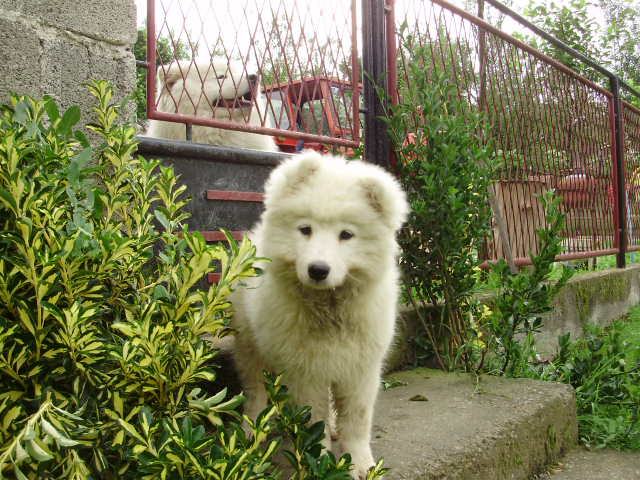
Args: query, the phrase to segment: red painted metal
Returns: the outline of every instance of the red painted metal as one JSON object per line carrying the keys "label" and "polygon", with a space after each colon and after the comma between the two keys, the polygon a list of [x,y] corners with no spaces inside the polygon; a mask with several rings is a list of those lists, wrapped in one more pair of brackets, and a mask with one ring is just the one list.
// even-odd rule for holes
{"label": "red painted metal", "polygon": [[148,27],[147,34],[147,73],[146,77],[147,89],[147,115],[154,115],[156,109],[156,105],[155,101],[156,97],[156,42],[155,27],[156,23],[155,6],[155,0],[147,0],[147,23]]}
{"label": "red painted metal", "polygon": [[[353,90],[352,91],[352,118],[353,138],[360,143],[360,99],[362,92],[362,85],[360,81],[361,77],[360,68],[360,61],[358,53],[358,22],[356,0],[351,0],[351,23],[352,27],[351,34],[351,57],[352,79]],[[355,79],[358,81],[353,81]]]}
{"label": "red painted metal", "polygon": [[398,55],[397,50],[397,40],[395,18],[395,0],[385,0],[386,24],[387,54],[387,90],[392,106],[398,103],[398,94],[397,59]]}
{"label": "red painted metal", "polygon": [[[306,129],[303,107],[317,101],[321,102],[320,113],[326,124],[326,128],[330,137],[336,139],[347,139],[354,140],[350,146],[356,146],[359,141],[355,132],[355,127],[359,122],[354,120],[349,114],[342,120],[339,110],[340,103],[335,101],[333,91],[338,90],[338,98],[343,98],[345,105],[347,93],[355,97],[360,89],[360,83],[354,92],[351,83],[335,77],[306,77],[292,82],[283,82],[265,86],[264,91],[268,98],[278,96],[281,100],[289,122],[289,130],[295,130],[299,125]],[[299,145],[286,137],[276,137],[277,144],[284,151],[295,151]],[[312,148],[318,150],[325,150],[326,146],[320,143],[312,144],[305,142],[304,148]],[[354,103],[353,108],[358,107]]]}
{"label": "red painted metal", "polygon": [[230,130],[241,131],[273,135],[280,135],[293,138],[315,141],[328,144],[350,147],[354,147],[360,144],[352,140],[343,139],[320,135],[311,134],[302,132],[255,126],[246,124],[211,119],[182,114],[161,112],[156,110],[153,114],[149,114],[147,118],[158,120],[189,124],[222,128]]}
{"label": "red painted metal", "polygon": [[[618,176],[617,174],[618,170],[617,166],[618,160],[615,145],[616,145],[615,130],[615,116],[613,100],[609,104],[609,116],[611,128],[611,159],[612,165],[611,188],[612,194],[614,199],[619,199]],[[619,212],[620,206],[618,201],[614,200],[613,203],[613,217],[615,233],[614,236],[614,246],[619,250],[621,243],[621,228],[619,220],[620,216]]]}
{"label": "red painted metal", "polygon": [[[168,42],[177,58],[163,58],[158,70],[165,74],[170,67],[184,77],[202,81],[202,93],[193,98],[183,92],[178,96],[168,89],[156,93],[156,68],[154,55],[149,54],[147,113],[149,119],[249,132],[346,147],[359,147],[360,126],[359,111],[360,77],[357,40],[358,32],[356,0],[349,3],[333,0],[333,4],[314,5],[301,0],[249,0],[239,3],[234,0],[217,0],[213,2],[200,2],[196,0],[147,0],[148,52],[156,52],[158,45]],[[205,77],[211,79],[216,73],[211,65],[206,69],[206,61],[214,56],[242,66],[242,77],[258,74],[263,84],[280,83],[291,85],[302,78],[311,76],[317,79],[338,77],[342,83],[355,85],[353,94],[342,89],[327,90],[324,84],[321,104],[304,104],[300,98],[284,112],[290,114],[305,110],[310,114],[302,123],[289,125],[278,100],[265,96],[264,103],[257,91],[250,95],[241,95],[234,76],[217,80],[220,86],[231,81],[237,94],[223,100],[210,100],[211,94],[205,90]],[[173,103],[172,107],[158,106],[160,92],[166,97],[165,103]],[[202,26],[193,26],[198,18]],[[326,122],[330,131],[326,132]]]}
{"label": "red painted metal", "polygon": [[[563,251],[557,260],[571,260],[618,253],[617,231],[612,199],[615,181],[612,157],[616,145],[612,120],[612,93],[531,47],[444,0],[394,0],[397,26],[404,24],[404,38],[400,38],[400,27],[396,35],[399,97],[411,82],[408,64],[416,61],[412,55],[419,46],[427,51],[425,71],[445,73],[457,88],[459,97],[471,107],[483,111],[490,126],[484,133],[494,146],[498,165],[494,185],[503,215],[512,256],[520,266],[530,263],[529,254],[537,251],[536,231],[546,224],[543,207],[538,197],[546,190],[555,189],[564,195],[563,209],[566,215],[566,225],[563,232]],[[487,256],[490,262],[506,255],[495,223],[492,236],[487,240]],[[397,60],[389,57],[388,66]]]}
{"label": "red painted metal", "polygon": [[250,202],[254,202],[261,203],[264,199],[264,194],[259,192],[234,191],[224,190],[207,190],[206,195],[207,200],[237,201]]}
{"label": "red painted metal", "polygon": [[[217,242],[226,241],[226,237],[223,232],[219,231],[208,231],[200,231],[204,238],[208,242]],[[246,232],[242,231],[230,231],[231,237],[238,241],[242,240]]]}

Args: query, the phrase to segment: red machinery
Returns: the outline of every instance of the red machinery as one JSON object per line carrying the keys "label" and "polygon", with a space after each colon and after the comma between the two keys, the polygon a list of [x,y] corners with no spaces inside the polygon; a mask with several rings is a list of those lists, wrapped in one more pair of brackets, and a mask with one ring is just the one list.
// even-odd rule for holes
{"label": "red machinery", "polygon": [[[354,126],[353,109],[353,91],[350,82],[330,77],[307,77],[290,83],[286,82],[274,84],[264,87],[264,91],[269,103],[267,109],[272,118],[273,124],[283,129],[313,133],[338,138],[352,139],[359,134],[359,119],[355,119],[358,123]],[[328,147],[321,143],[281,136],[276,136],[275,140],[280,149],[285,152],[294,152],[299,151],[303,148],[308,148],[320,151],[328,151]]]}

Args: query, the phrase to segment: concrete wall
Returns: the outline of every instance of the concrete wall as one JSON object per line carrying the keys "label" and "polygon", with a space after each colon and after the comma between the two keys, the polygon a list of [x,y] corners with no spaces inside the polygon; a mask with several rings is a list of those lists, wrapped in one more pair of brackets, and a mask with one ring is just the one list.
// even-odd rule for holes
{"label": "concrete wall", "polygon": [[154,139],[141,136],[139,140],[138,152],[146,158],[159,158],[165,165],[172,166],[179,177],[179,182],[187,187],[187,195],[192,199],[185,209],[191,215],[187,222],[191,230],[217,231],[221,228],[245,231],[251,229],[258,219],[264,207],[261,203],[234,201],[207,200],[207,190],[229,190],[255,192],[263,192],[264,184],[271,171],[281,160],[290,155],[283,153],[259,152],[259,151],[159,139]]}
{"label": "concrete wall", "polygon": [[[555,298],[553,310],[545,316],[541,332],[536,335],[537,348],[542,357],[551,357],[556,353],[558,344],[557,340],[560,335],[569,332],[574,339],[583,335],[585,325],[590,324],[606,326],[614,320],[623,316],[634,306],[640,304],[640,266],[633,266],[622,270],[614,269],[581,274],[573,277]],[[414,338],[423,334],[424,331],[413,309],[405,305],[398,319],[394,345],[387,360],[386,371],[393,371],[418,362]],[[427,316],[436,314],[434,307],[430,306]]]}
{"label": "concrete wall", "polygon": [[91,79],[105,79],[112,83],[119,99],[131,93],[135,87],[135,60],[131,49],[136,37],[136,12],[134,0],[0,0],[0,65],[2,69],[2,81],[0,85],[0,101],[5,102],[11,92],[39,97],[47,93],[58,99],[64,108],[74,104],[80,105],[83,111],[83,122],[88,121],[92,102],[84,84]]}
{"label": "concrete wall", "polygon": [[544,328],[537,338],[538,348],[542,354],[551,354],[557,349],[557,337],[563,333],[570,332],[573,338],[581,336],[585,325],[592,324],[603,326],[608,325],[612,321],[626,314],[630,308],[640,303],[640,266],[632,266],[623,270],[613,269],[582,274],[571,279],[561,291],[554,302],[554,310],[548,314],[544,320]]}

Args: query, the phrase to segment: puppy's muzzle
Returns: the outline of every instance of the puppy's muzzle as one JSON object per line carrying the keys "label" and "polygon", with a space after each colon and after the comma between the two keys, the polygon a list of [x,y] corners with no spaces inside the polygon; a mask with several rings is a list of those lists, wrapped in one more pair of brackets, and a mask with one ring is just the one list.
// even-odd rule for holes
{"label": "puppy's muzzle", "polygon": [[249,109],[253,107],[253,103],[259,94],[259,83],[260,79],[259,75],[253,74],[247,74],[247,80],[249,85],[249,89],[245,94],[232,98],[219,98],[214,104],[214,109],[216,108],[223,107],[227,109]]}
{"label": "puppy's muzzle", "polygon": [[315,281],[319,282],[326,279],[330,271],[330,267],[327,263],[323,262],[312,262],[308,267],[308,273],[310,278]]}

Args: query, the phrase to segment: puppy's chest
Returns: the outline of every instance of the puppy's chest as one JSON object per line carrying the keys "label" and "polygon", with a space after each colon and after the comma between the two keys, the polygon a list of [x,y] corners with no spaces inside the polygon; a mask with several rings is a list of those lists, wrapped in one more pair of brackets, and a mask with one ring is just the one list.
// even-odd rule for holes
{"label": "puppy's chest", "polygon": [[363,322],[360,312],[354,311],[353,306],[338,295],[332,292],[322,292],[321,294],[311,295],[302,297],[301,302],[296,321],[297,326],[305,333],[318,337],[334,337],[337,335],[348,335],[357,333]]}

